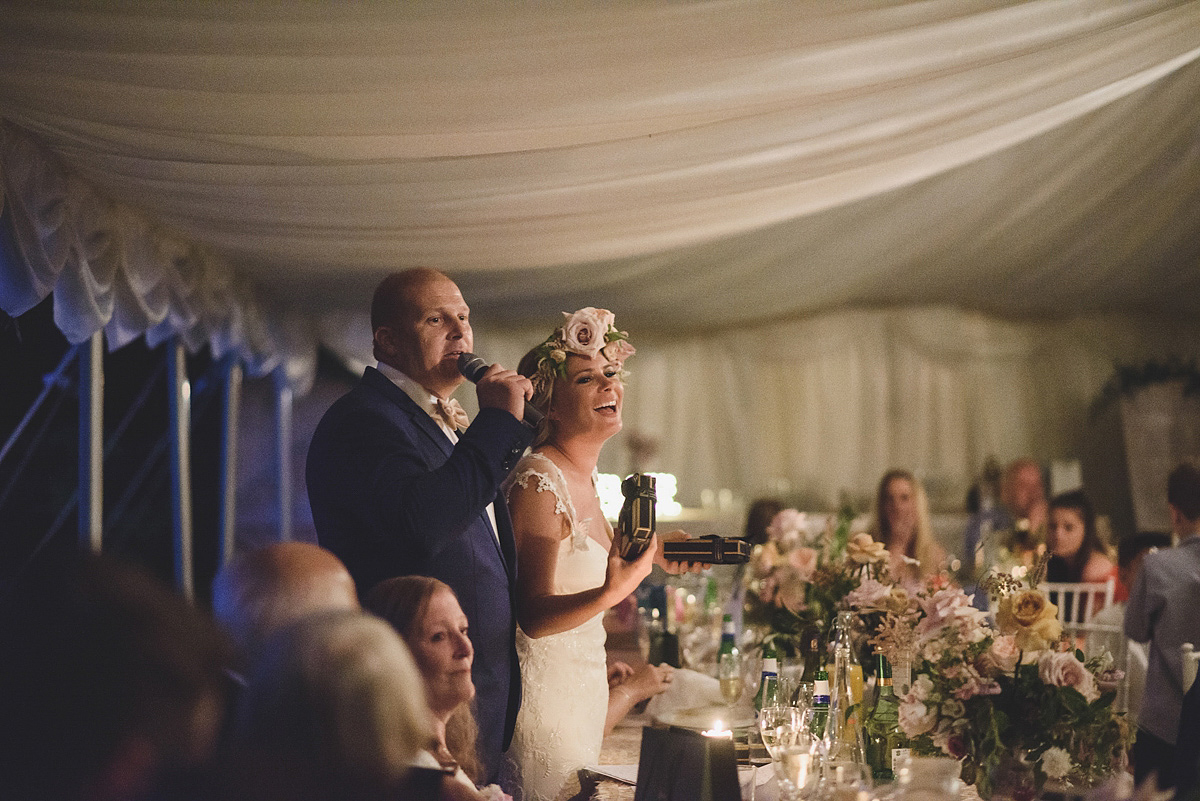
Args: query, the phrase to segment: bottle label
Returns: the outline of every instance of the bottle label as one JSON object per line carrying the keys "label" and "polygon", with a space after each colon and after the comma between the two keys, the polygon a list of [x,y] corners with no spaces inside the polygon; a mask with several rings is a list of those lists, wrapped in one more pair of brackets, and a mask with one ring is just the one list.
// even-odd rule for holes
{"label": "bottle label", "polygon": [[813,692],[814,698],[814,702],[817,698],[821,697],[825,698],[827,703],[830,694],[829,683],[827,679],[817,679],[814,683],[814,688]]}
{"label": "bottle label", "polygon": [[891,767],[893,771],[897,770],[911,754],[911,748],[893,748],[891,751]]}
{"label": "bottle label", "polygon": [[765,658],[763,661],[763,665],[762,670],[764,675],[767,674],[776,675],[778,670],[777,658]]}

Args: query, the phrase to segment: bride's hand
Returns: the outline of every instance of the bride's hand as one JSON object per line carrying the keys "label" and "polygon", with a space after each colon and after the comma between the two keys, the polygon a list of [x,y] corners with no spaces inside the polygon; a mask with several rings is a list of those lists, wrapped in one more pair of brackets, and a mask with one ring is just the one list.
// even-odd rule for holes
{"label": "bride's hand", "polygon": [[645,551],[636,560],[628,561],[620,555],[618,540],[615,536],[610,549],[604,588],[609,601],[608,606],[613,606],[631,594],[650,573],[659,549],[657,535],[654,535]]}
{"label": "bride's hand", "polygon": [[688,562],[667,561],[662,552],[661,543],[689,540],[691,536],[679,528],[663,535],[655,555],[655,563],[669,574],[700,573],[707,568],[706,564],[699,562],[692,563]]}

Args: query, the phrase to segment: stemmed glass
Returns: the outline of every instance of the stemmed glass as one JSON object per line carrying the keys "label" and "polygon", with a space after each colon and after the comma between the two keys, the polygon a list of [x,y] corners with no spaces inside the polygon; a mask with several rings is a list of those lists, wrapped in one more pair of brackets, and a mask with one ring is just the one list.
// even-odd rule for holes
{"label": "stemmed glass", "polygon": [[806,710],[790,706],[765,707],[760,714],[759,725],[764,744],[770,754],[779,783],[781,797],[790,801],[809,799],[819,785],[821,757],[820,740],[810,732],[811,716],[805,714]]}
{"label": "stemmed glass", "polygon": [[740,654],[735,652],[720,654],[718,664],[718,678],[722,695],[730,711],[742,695],[743,685]]}

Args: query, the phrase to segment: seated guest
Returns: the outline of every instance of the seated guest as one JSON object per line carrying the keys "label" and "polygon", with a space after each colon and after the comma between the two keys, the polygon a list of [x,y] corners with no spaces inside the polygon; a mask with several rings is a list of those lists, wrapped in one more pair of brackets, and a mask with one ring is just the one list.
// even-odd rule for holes
{"label": "seated guest", "polygon": [[1045,539],[1048,516],[1044,479],[1040,465],[1032,458],[1020,458],[1009,464],[1002,480],[1002,500],[1012,522],[1012,526],[1004,545],[1017,560],[1031,566]]}
{"label": "seated guest", "polygon": [[933,538],[926,495],[920,483],[910,471],[894,468],[883,475],[878,487],[875,508],[875,519],[871,529],[872,537],[886,546],[890,555],[890,567],[893,580],[900,584],[912,587],[920,582],[921,578],[936,572],[941,568],[946,558],[945,552]]}
{"label": "seated guest", "polygon": [[[472,778],[482,776],[482,767],[474,750],[475,724],[470,705],[475,691],[469,675],[473,652],[468,634],[468,622],[452,589],[437,579],[420,576],[394,577],[377,585],[365,600],[367,608],[392,623],[411,649],[422,675],[434,720],[434,746],[416,760],[418,765],[439,765],[454,770],[460,781],[474,789]],[[665,689],[664,675],[670,668],[645,667],[637,672],[619,663],[610,672],[610,703],[606,725],[609,729],[636,704]]]}
{"label": "seated guest", "polygon": [[336,610],[358,610],[359,606],[354,583],[343,564],[329,551],[312,544],[290,542],[275,544],[238,554],[218,572],[213,584],[213,614],[233,639],[244,659],[250,659],[254,651],[278,629],[311,614]]}
{"label": "seated guest", "polygon": [[387,623],[360,612],[337,611],[309,616],[277,631],[256,654],[239,707],[221,798],[246,799],[387,799],[405,797],[406,783],[415,756],[429,741],[432,730],[420,675],[407,648]]}
{"label": "seated guest", "polygon": [[453,770],[460,781],[474,788],[474,781],[482,777],[482,766],[475,748],[477,730],[470,703],[476,694],[470,673],[474,652],[468,633],[468,622],[452,589],[438,579],[422,576],[402,576],[386,580],[375,587],[366,599],[367,608],[389,622],[409,646],[418,666],[433,717],[433,746],[419,755],[417,764],[438,765]]}
{"label": "seated guest", "polygon": [[33,580],[13,591],[0,613],[0,798],[36,801],[40,799],[104,801],[184,797],[184,791],[196,785],[213,750],[225,703],[226,682],[222,671],[230,656],[229,646],[211,621],[151,576],[108,558],[88,555],[67,570]]}
{"label": "seated guest", "polygon": [[[1090,656],[1105,649],[1118,658],[1123,652],[1126,657],[1122,666],[1126,673],[1127,695],[1127,708],[1129,719],[1136,720],[1140,709],[1142,690],[1144,686],[1148,657],[1146,645],[1126,640],[1123,633],[1092,632],[1088,636],[1085,650]],[[1118,581],[1128,586],[1132,586],[1140,570],[1143,557],[1147,554],[1171,545],[1171,536],[1164,532],[1139,532],[1122,537],[1118,543]],[[1121,599],[1101,610],[1090,621],[1099,626],[1122,626],[1125,604]]]}
{"label": "seated guest", "polygon": [[[1049,505],[1048,549],[1051,555],[1047,567],[1046,580],[1052,582],[1104,582],[1117,577],[1117,571],[1098,532],[1094,510],[1086,494],[1081,490],[1075,490],[1054,496]],[[1084,621],[1075,619],[1084,613],[1081,607],[1076,618],[1072,616],[1074,599],[1066,597],[1063,612],[1065,620]],[[1051,603],[1058,603],[1057,598],[1051,597]]]}

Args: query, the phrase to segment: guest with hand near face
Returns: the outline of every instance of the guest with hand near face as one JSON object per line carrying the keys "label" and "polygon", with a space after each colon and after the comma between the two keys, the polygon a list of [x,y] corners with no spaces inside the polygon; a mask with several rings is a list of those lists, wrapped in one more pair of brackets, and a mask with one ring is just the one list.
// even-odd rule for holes
{"label": "guest with hand near face", "polygon": [[875,523],[872,528],[872,537],[886,546],[889,552],[891,576],[896,582],[911,587],[917,584],[922,577],[933,573],[941,568],[946,558],[945,552],[933,538],[926,496],[920,483],[910,471],[899,469],[893,469],[884,474],[877,489]]}

